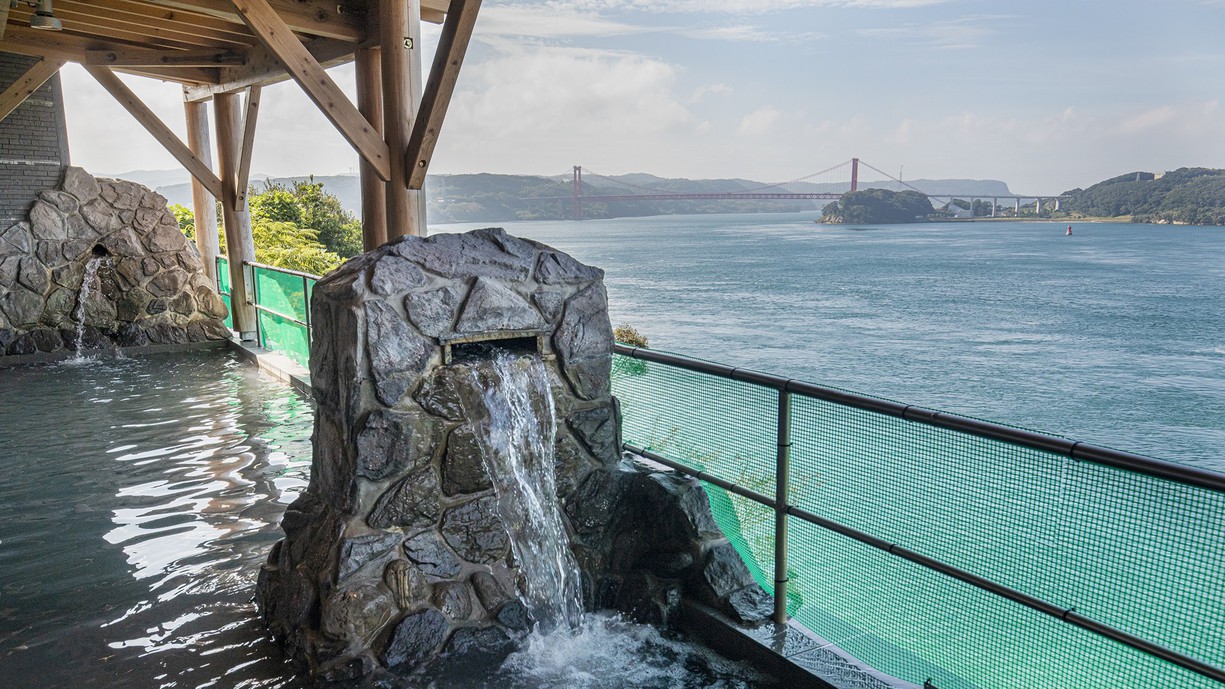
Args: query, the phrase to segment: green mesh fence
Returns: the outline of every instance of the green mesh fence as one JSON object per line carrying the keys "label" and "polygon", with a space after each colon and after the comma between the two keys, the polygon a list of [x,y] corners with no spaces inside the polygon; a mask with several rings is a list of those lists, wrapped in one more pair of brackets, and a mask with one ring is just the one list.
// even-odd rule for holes
{"label": "green mesh fence", "polygon": [[218,257],[216,260],[216,269],[218,294],[224,298],[228,308],[227,316],[224,322],[227,328],[233,330],[233,310],[231,302],[232,298],[231,294],[232,290],[228,263],[227,259]]}
{"label": "green mesh fence", "polygon": [[[1225,666],[1225,494],[803,396],[792,395],[790,504],[1034,596],[1216,667]],[[792,516],[789,520],[789,611],[806,626],[880,671],[919,685],[929,680],[940,689],[1036,687],[1116,688],[1125,687],[1221,687],[1216,681]],[[625,441],[772,496],[777,406],[776,390],[617,355],[612,388],[622,403]],[[773,510],[708,485],[715,517],[768,591],[773,579]]]}
{"label": "green mesh fence", "polygon": [[310,339],[309,328],[309,290],[315,280],[299,275],[265,267],[253,266],[255,286],[259,342],[262,347],[283,353],[303,366],[309,366]]}

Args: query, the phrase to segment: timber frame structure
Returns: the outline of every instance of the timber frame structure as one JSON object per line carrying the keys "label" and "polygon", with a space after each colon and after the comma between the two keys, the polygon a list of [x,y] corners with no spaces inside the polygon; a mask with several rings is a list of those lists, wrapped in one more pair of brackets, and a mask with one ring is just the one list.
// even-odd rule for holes
{"label": "timber frame structure", "polygon": [[[39,4],[33,0],[0,0],[0,51],[41,58],[37,64],[0,94],[1,121],[69,61],[81,64],[192,176],[197,243],[203,263],[212,278],[218,249],[214,199],[221,199],[231,282],[234,324],[243,339],[254,338],[255,316],[245,264],[255,258],[246,196],[262,86],[293,79],[361,157],[363,243],[367,251],[403,234],[425,235],[424,181],[476,20],[482,0],[54,0],[54,12],[63,30],[40,30],[30,26]],[[188,136],[184,143],[114,73],[119,72],[182,84]],[[427,85],[422,83],[420,22],[444,24]],[[355,61],[358,103],[351,103],[324,68]],[[218,169],[213,169],[206,108],[210,99],[214,105]]]}

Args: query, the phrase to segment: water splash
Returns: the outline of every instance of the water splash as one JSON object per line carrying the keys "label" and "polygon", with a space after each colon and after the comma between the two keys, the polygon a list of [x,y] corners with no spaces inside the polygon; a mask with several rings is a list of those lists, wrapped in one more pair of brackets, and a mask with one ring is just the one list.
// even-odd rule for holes
{"label": "water splash", "polygon": [[555,410],[545,367],[538,357],[523,357],[496,349],[492,359],[473,369],[474,380],[489,415],[482,429],[485,442],[484,462],[498,498],[498,510],[510,536],[511,547],[524,582],[521,598],[535,621],[538,632],[577,628],[583,621],[582,589],[579,569],[570,549],[557,498],[555,483],[554,446],[556,431]]}
{"label": "water splash", "polygon": [[83,349],[86,305],[89,297],[95,287],[98,271],[101,266],[110,262],[109,256],[93,256],[86,265],[78,298],[78,303],[73,315],[77,323],[74,347],[75,352],[73,360],[80,361],[88,359],[83,353]]}

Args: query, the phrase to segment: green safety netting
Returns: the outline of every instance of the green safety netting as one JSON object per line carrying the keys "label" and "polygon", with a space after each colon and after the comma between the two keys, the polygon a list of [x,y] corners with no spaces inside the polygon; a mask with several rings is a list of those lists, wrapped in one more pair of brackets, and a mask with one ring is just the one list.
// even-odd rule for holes
{"label": "green safety netting", "polygon": [[224,298],[227,306],[227,316],[224,322],[227,328],[233,329],[231,297],[232,287],[229,272],[228,260],[224,258],[216,258],[217,293]]}
{"label": "green safety netting", "polygon": [[260,345],[271,350],[282,352],[303,366],[309,366],[310,339],[308,326],[309,290],[313,286],[314,280],[298,275],[267,268],[253,267]]}
{"label": "green safety netting", "polygon": [[[1218,667],[1225,665],[1225,494],[792,394],[791,504],[1015,589]],[[814,631],[880,671],[920,685],[929,680],[940,689],[1001,689],[1022,686],[1090,689],[1128,687],[1221,687],[1218,683],[1154,657],[791,516],[789,520],[789,612]],[[613,390],[622,403],[625,441],[773,497],[778,395],[774,390],[617,355],[614,359]],[[767,591],[773,582],[773,510],[707,484],[717,520]]]}

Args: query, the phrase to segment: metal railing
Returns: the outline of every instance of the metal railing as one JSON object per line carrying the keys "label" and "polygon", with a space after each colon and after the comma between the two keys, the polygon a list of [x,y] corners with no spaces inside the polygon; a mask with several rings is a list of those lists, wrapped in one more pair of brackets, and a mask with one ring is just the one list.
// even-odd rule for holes
{"label": "metal railing", "polygon": [[[774,511],[773,546],[774,620],[783,624],[788,618],[789,551],[788,516],[1037,611],[1049,617],[1155,657],[1220,683],[1225,683],[1225,670],[1218,666],[1078,612],[1075,606],[1059,604],[997,581],[791,503],[793,431],[792,408],[795,399],[812,400],[1001,443],[1166,482],[1216,496],[1225,495],[1225,474],[1163,461],[1049,435],[825,387],[781,377],[617,343],[616,356],[776,391],[777,446],[774,452],[774,497],[762,492],[645,447],[626,442],[625,449]],[[651,399],[654,408],[666,403],[683,404],[704,394],[703,382],[696,381],[693,389],[664,391],[670,399]],[[1216,505],[1225,507],[1225,501],[1213,501],[1209,515],[1217,517]],[[1225,623],[1225,619],[1217,619],[1217,630]],[[1225,575],[1215,579],[1225,586]],[[1206,591],[1201,594],[1214,597],[1216,592]],[[909,454],[903,447],[897,454]]]}
{"label": "metal railing", "polygon": [[[256,337],[259,345],[273,351],[281,351],[304,366],[308,366],[312,329],[310,315],[310,291],[313,283],[322,278],[312,274],[244,260],[243,267],[250,297],[247,301],[256,311]],[[217,257],[218,292],[233,300],[228,278],[228,263],[225,258]]]}

